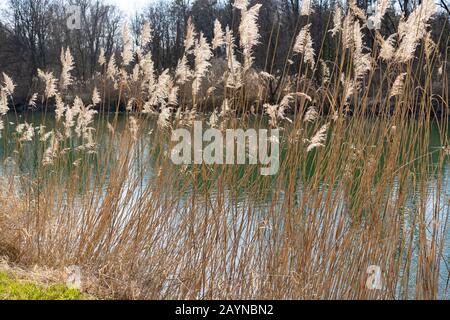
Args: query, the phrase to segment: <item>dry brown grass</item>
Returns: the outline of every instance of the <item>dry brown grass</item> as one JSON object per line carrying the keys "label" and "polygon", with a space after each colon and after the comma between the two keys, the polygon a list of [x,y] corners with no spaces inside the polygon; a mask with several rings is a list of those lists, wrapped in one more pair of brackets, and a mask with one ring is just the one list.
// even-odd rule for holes
{"label": "dry brown grass", "polygon": [[[95,108],[102,111],[114,81],[119,98],[132,103],[123,128],[117,114],[112,119],[102,112],[97,117],[97,123],[77,138],[67,120],[67,113],[80,108],[65,108],[65,117],[52,128],[58,142],[52,164],[41,164],[50,142],[33,141],[37,145],[32,169],[25,173],[17,165],[4,174],[0,199],[0,253],[8,255],[10,259],[29,266],[36,264],[59,270],[70,265],[81,266],[86,284],[91,293],[117,298],[173,299],[389,299],[399,298],[434,299],[448,296],[448,267],[446,263],[449,208],[448,198],[443,190],[447,182],[444,172],[448,155],[448,89],[447,57],[440,57],[437,51],[420,45],[415,62],[381,61],[376,53],[380,44],[376,40],[372,49],[374,65],[359,79],[352,61],[362,54],[356,48],[346,49],[341,45],[335,61],[327,61],[330,72],[329,82],[315,83],[311,78],[320,70],[301,63],[287,63],[283,73],[272,77],[281,83],[274,95],[268,83],[231,89],[222,84],[220,93],[210,96],[181,90],[177,107],[162,99],[150,111],[161,114],[168,107],[186,112],[177,119],[167,118],[162,126],[155,126],[153,117],[139,112],[161,89],[167,93],[174,88],[174,80],[167,71],[165,87],[156,86],[149,97],[139,89],[146,78],[135,81],[123,76],[131,74],[131,66],[123,66],[122,74],[111,80],[106,71],[98,86],[103,102]],[[175,166],[170,159],[170,130],[190,123],[212,101],[217,108],[225,97],[232,112],[220,118],[220,129],[268,126],[266,117],[253,117],[251,110],[261,111],[267,101],[282,106],[286,100],[294,114],[292,125],[283,116],[271,115],[282,128],[280,170],[275,176],[260,176],[257,165],[209,165]],[[26,160],[28,142],[6,125],[5,134],[10,134],[14,142],[9,148],[16,163]],[[381,291],[366,288],[367,267],[378,264],[383,274]],[[309,142],[326,122],[326,142],[308,151]],[[313,103],[321,117],[304,122],[303,116]],[[440,148],[431,148],[432,125],[437,125]],[[406,71],[402,90],[393,95],[393,82]],[[438,117],[433,111],[437,100],[444,110]],[[375,89],[370,84],[375,77],[384,83]],[[243,79],[256,75],[250,70],[242,73]],[[448,46],[448,40],[437,39],[438,45]],[[437,75],[440,64],[444,66],[442,73]],[[91,137],[98,144],[89,146]],[[433,87],[436,78],[442,85]]]}

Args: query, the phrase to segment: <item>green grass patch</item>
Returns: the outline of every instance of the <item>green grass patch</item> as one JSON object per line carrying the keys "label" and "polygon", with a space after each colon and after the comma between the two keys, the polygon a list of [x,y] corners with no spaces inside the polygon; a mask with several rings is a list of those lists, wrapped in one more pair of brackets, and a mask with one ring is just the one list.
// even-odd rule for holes
{"label": "green grass patch", "polygon": [[3,300],[77,300],[86,299],[79,289],[71,289],[62,284],[56,284],[48,286],[39,285],[29,280],[20,279],[11,274],[0,271],[0,299]]}

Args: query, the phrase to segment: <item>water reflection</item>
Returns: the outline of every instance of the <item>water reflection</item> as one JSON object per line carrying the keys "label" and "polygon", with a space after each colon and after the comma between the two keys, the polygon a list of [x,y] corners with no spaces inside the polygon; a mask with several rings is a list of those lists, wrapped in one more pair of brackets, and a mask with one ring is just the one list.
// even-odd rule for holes
{"label": "water reflection", "polygon": [[[173,209],[185,214],[191,206],[199,205],[207,207],[209,203],[222,202],[226,212],[235,212],[237,215],[227,217],[230,225],[238,225],[250,216],[247,232],[252,233],[260,229],[267,242],[277,233],[273,228],[282,228],[285,223],[283,213],[287,209],[294,211],[302,209],[303,214],[313,210],[312,203],[302,203],[303,193],[309,185],[309,179],[317,169],[317,164],[311,158],[306,164],[306,176],[298,175],[293,201],[287,199],[283,190],[273,190],[270,181],[277,177],[260,178],[258,166],[253,166],[254,174],[248,174],[248,166],[240,165],[243,170],[237,169],[237,186],[226,186],[225,190],[218,191],[216,181],[204,181],[198,176],[195,187],[191,184],[187,189],[184,180],[192,169],[189,165],[183,169],[174,166],[173,169],[180,171],[176,179],[169,181],[173,192],[173,185],[180,185],[180,194],[171,196],[179,199],[180,203]],[[127,115],[103,114],[95,117],[94,127],[96,128],[97,154],[81,157],[74,151],[80,143],[76,138],[66,147],[70,150],[64,160],[72,165],[63,166],[67,171],[59,174],[61,181],[66,180],[77,167],[76,163],[79,159],[91,163],[87,172],[87,184],[80,187],[80,193],[96,187],[103,188],[103,198],[107,191],[112,167],[119,163],[119,153],[113,153],[107,158],[102,156],[106,146],[120,149],[129,148],[130,160],[130,171],[122,189],[122,218],[127,219],[127,207],[135,206],[144,193],[151,197],[151,186],[153,179],[157,179],[159,164],[167,159],[167,155],[170,136],[156,130],[156,119],[150,118],[143,122],[140,129],[144,132],[137,142],[128,146],[119,145],[124,141],[118,139],[127,129]],[[437,151],[441,146],[441,137],[438,124],[434,122],[431,127],[428,145],[429,152],[426,176],[422,176],[422,171],[413,172],[414,179],[401,182],[396,176],[393,180],[393,185],[385,195],[386,203],[395,203],[399,196],[400,187],[407,191],[405,208],[397,208],[399,214],[405,214],[403,229],[408,230],[414,223],[406,212],[425,211],[426,237],[430,243],[433,238],[433,232],[441,233],[443,241],[442,250],[439,254],[440,265],[439,298],[449,299],[448,284],[450,257],[450,229],[445,225],[449,216],[450,189],[448,156],[441,165]],[[53,117],[37,113],[9,114],[0,142],[0,156],[3,161],[0,167],[0,175],[6,176],[19,174],[33,176],[38,173],[40,165],[38,160],[43,147],[37,142],[21,144],[19,153],[14,131],[16,124],[26,121],[37,128],[44,124],[48,132],[58,125]],[[333,208],[332,216],[343,211],[348,211],[350,220],[353,205],[351,195],[345,194],[341,181],[336,181],[334,186],[320,182],[316,193],[324,202],[330,192],[338,202]],[[289,146],[288,134],[291,129],[288,124],[281,139],[280,158],[281,170],[290,168],[286,163],[286,151]],[[409,285],[410,291],[415,289],[419,248],[415,247],[412,251],[412,265]],[[204,193],[199,193],[192,202],[192,189],[203,189],[208,191],[209,199],[205,199]],[[260,184],[262,188],[267,188],[256,195],[246,191],[256,184]],[[268,213],[273,211],[281,213],[277,223],[268,220]],[[235,239],[230,235],[230,243],[237,240],[240,249],[250,245],[243,239]],[[373,189],[371,194],[367,194],[367,209],[378,191]],[[113,135],[109,130],[107,124],[118,121]],[[220,170],[225,170],[223,165],[209,169],[215,171],[218,177]],[[413,244],[417,245],[419,237],[419,230],[415,230]],[[262,123],[256,119],[251,125],[257,126]],[[337,231],[327,226],[332,234]],[[368,131],[373,127],[369,122]],[[286,203],[293,204],[288,209]]]}

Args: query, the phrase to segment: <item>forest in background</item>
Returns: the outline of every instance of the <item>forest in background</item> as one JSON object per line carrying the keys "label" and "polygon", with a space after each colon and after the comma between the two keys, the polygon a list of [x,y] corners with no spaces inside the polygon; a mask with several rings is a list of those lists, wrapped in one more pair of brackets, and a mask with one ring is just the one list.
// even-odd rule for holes
{"label": "forest in background", "polygon": [[[201,0],[173,0],[150,2],[143,10],[136,12],[134,16],[128,17],[115,6],[104,0],[7,0],[6,8],[0,14],[0,71],[7,73],[18,83],[14,104],[19,108],[24,106],[38,86],[37,69],[50,70],[57,74],[61,71],[60,56],[62,48],[70,47],[76,65],[72,72],[77,80],[78,93],[89,89],[89,83],[102,73],[101,67],[97,62],[102,47],[107,58],[120,51],[122,46],[121,32],[123,24],[127,22],[137,46],[138,35],[145,22],[150,22],[153,40],[148,45],[151,51],[156,70],[174,69],[183,54],[183,41],[185,37],[187,21],[191,17],[196,29],[204,34],[209,43],[213,39],[214,22],[217,17],[223,26],[229,26],[234,34],[238,34],[240,14],[233,6],[233,1]],[[308,16],[301,16],[302,1],[298,0],[255,0],[249,4],[262,3],[258,21],[260,35],[259,44],[254,51],[254,68],[259,71],[265,71],[276,76],[281,74],[296,35],[306,24],[311,23],[311,33],[316,53],[321,47],[323,60],[333,61],[338,51],[338,38],[333,38],[329,31],[332,27],[332,20],[337,1],[312,0],[312,13]],[[438,49],[445,58],[448,47],[450,10],[447,0],[436,0],[440,10],[431,24],[431,33],[436,42],[441,43]],[[401,17],[407,17],[421,1],[401,0],[393,0],[383,19],[380,32],[384,34],[392,34],[396,30]],[[81,7],[81,30],[71,30],[67,27],[68,9],[72,4]],[[356,5],[369,16],[376,2],[368,0],[356,0]],[[375,31],[366,29],[364,34],[368,49],[373,45]],[[274,96],[279,89],[280,80],[271,82],[269,90]],[[348,10],[348,3],[339,2],[344,11]],[[219,47],[217,57],[226,55]],[[316,72],[314,81],[320,81],[320,75]],[[237,50],[238,59],[243,53]]]}

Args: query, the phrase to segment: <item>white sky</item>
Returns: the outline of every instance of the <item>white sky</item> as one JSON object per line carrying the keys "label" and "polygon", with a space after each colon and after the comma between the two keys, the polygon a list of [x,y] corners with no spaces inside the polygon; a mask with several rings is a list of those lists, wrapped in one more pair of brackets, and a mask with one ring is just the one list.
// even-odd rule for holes
{"label": "white sky", "polygon": [[141,9],[147,4],[154,2],[154,0],[108,0],[105,2],[109,2],[118,6],[120,9],[129,14]]}
{"label": "white sky", "polygon": [[[134,13],[137,9],[138,10],[142,9],[146,5],[150,3],[155,2],[155,0],[106,0],[105,2],[117,5],[121,10],[128,14]],[[0,0],[0,10],[5,8],[6,6],[7,1],[5,0]]]}

